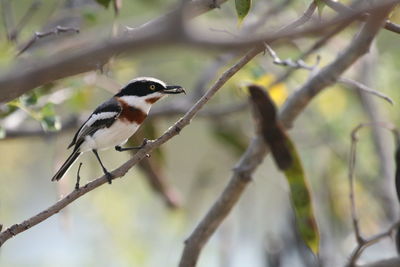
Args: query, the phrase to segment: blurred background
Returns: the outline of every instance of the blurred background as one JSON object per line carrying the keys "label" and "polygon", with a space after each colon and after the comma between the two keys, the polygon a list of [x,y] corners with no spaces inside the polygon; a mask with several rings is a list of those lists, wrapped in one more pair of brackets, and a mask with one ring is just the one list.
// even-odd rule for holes
{"label": "blurred background", "polygon": [[[0,266],[143,266],[177,266],[186,239],[222,191],[229,180],[233,168],[254,135],[254,125],[243,83],[256,82],[267,87],[286,71],[285,67],[274,65],[270,56],[260,54],[228,82],[204,109],[205,113],[196,117],[179,135],[152,153],[150,158],[130,170],[124,178],[115,180],[112,185],[104,185],[74,202],[58,214],[8,241],[0,250]],[[53,183],[49,180],[69,154],[66,148],[78,127],[98,104],[107,99],[124,84],[136,76],[151,76],[186,88],[188,95],[173,96],[157,103],[152,114],[130,142],[138,146],[145,137],[151,139],[158,137],[180,117],[224,71],[236,61],[241,53],[189,48],[181,45],[155,48],[142,53],[120,54],[98,70],[64,79],[42,86],[12,102],[0,105],[0,183],[0,223],[6,227],[30,217],[45,209],[74,188],[78,164],[74,165],[60,183]],[[348,160],[351,130],[360,123],[371,121],[399,122],[398,108],[380,99],[337,84],[323,91],[299,118],[290,132],[300,154],[310,183],[321,235],[321,260],[325,266],[342,266],[355,246],[350,214],[348,179]],[[237,205],[205,247],[197,266],[207,267],[313,266],[314,261],[301,244],[295,230],[286,180],[268,156]],[[173,0],[118,1],[122,6],[117,13],[112,4],[107,8],[93,0],[3,1],[1,5],[0,42],[0,70],[3,75],[12,67],[16,55],[23,50],[37,31],[46,32],[60,26],[77,29],[40,39],[18,56],[20,60],[38,60],[49,53],[56,58],[62,49],[79,49],[80,40],[102,40],[97,36],[111,36],[124,33],[124,26],[136,27],[165,13],[177,4]],[[356,181],[357,208],[363,235],[368,236],[386,229],[398,216],[393,184],[394,168],[393,156],[395,147],[391,133],[375,128],[362,130],[357,154]],[[191,26],[223,36],[237,33],[250,26],[267,14],[259,31],[273,31],[299,17],[311,1],[255,0],[242,26],[238,28],[234,2],[230,1],[192,21]],[[367,57],[355,64],[345,75],[363,83],[391,97],[396,103],[399,98],[400,66],[399,38],[394,33],[382,30]],[[307,64],[314,65],[320,55],[319,67],[326,65],[350,42],[361,26],[358,22],[351,25],[306,59]],[[311,72],[301,69],[268,89],[278,108],[292,92],[307,80]],[[318,37],[308,37],[271,44],[282,59],[295,58],[310,47]],[[387,239],[364,252],[362,262],[393,256],[397,253],[391,240]],[[82,155],[81,184],[100,176],[102,171],[92,153]],[[107,150],[99,153],[109,170],[118,167],[129,158],[130,154]],[[30,13],[15,38],[7,38],[10,29],[18,29],[18,22]],[[325,8],[323,16],[335,15],[331,9]],[[316,23],[319,19],[317,13],[309,23]],[[390,19],[399,21],[397,12]]]}

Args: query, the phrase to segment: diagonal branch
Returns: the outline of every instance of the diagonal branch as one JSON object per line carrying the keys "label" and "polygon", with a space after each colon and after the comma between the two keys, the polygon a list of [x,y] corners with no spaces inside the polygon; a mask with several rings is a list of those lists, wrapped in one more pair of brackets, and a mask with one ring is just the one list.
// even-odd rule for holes
{"label": "diagonal branch", "polygon": [[[113,179],[122,177],[135,165],[154,149],[160,146],[175,136],[179,134],[182,129],[189,124],[194,117],[199,111],[228,80],[251,60],[264,49],[262,46],[253,49],[244,56],[233,66],[223,73],[213,86],[202,96],[190,110],[160,137],[153,141],[149,141],[145,147],[140,150],[129,160],[112,172]],[[85,194],[106,183],[107,183],[107,176],[103,176],[88,183],[77,190],[75,190],[54,204],[36,215],[18,224],[15,224],[0,233],[0,246],[13,236],[25,231],[57,213],[77,199]]]}

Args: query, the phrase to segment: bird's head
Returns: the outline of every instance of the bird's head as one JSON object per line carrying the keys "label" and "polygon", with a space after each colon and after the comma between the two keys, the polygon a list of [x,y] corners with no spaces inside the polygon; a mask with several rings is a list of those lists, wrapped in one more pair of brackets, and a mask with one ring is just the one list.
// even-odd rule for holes
{"label": "bird's head", "polygon": [[152,104],[153,103],[162,97],[168,94],[176,94],[185,93],[184,89],[180,86],[176,85],[168,85],[164,82],[160,80],[154,78],[148,77],[140,77],[132,80],[125,86],[121,89],[119,93],[116,94],[117,97],[121,97],[130,98],[128,97],[139,98],[145,100]]}

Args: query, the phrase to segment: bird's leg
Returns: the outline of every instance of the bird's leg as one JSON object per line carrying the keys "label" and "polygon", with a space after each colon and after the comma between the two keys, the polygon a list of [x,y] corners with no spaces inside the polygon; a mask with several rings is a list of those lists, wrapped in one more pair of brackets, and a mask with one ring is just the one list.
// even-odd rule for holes
{"label": "bird's leg", "polygon": [[103,171],[107,178],[109,184],[113,183],[112,182],[112,178],[113,178],[111,173],[109,172],[108,171],[104,166],[102,162],[103,161],[101,161],[96,149],[94,149],[92,150],[99,162],[103,170]]}
{"label": "bird's leg", "polygon": [[77,173],[77,180],[75,186],[75,190],[78,190],[80,186],[79,187],[80,179],[80,171],[82,164],[82,162],[80,162]]}
{"label": "bird's leg", "polygon": [[143,142],[140,146],[136,147],[132,147],[124,148],[120,146],[115,146],[115,150],[119,151],[120,152],[131,150],[137,150],[141,149],[148,143],[148,139],[144,138]]}

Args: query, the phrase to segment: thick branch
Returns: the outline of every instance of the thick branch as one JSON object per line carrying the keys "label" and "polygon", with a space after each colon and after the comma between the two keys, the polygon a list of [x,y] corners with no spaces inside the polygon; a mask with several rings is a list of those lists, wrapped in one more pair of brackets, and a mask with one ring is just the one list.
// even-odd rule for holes
{"label": "thick branch", "polygon": [[[130,51],[138,52],[156,46],[182,43],[201,48],[224,49],[241,49],[253,46],[262,42],[270,42],[284,38],[301,38],[308,34],[314,34],[325,32],[330,27],[344,23],[350,23],[366,12],[371,12],[399,1],[397,0],[382,0],[375,6],[357,9],[353,12],[338,16],[325,22],[294,30],[258,36],[245,36],[240,39],[223,39],[211,38],[192,34],[190,35],[186,32],[177,30],[179,25],[176,25],[176,16],[178,11],[174,12],[134,29],[134,34],[128,34],[115,38],[99,42],[83,45],[81,49],[77,51],[65,52],[63,56],[43,59],[38,62],[27,64],[18,64],[18,67],[0,78],[0,102],[7,102],[36,87],[59,79],[96,69],[102,66],[113,56],[120,53]],[[187,5],[201,4],[206,5],[201,11],[209,9],[210,1],[193,1]],[[221,0],[218,3],[226,1]]]}
{"label": "thick branch", "polygon": [[[252,59],[263,50],[263,47],[258,47],[250,51],[233,66],[222,74],[215,84],[211,87],[187,113],[171,127],[159,138],[153,141],[149,141],[144,148],[140,150],[129,160],[112,172],[113,179],[122,177],[136,164],[154,149],[160,146],[178,134],[186,126],[187,126],[198,112],[213,96],[226,82],[230,78]],[[34,216],[18,224],[15,224],[0,233],[0,246],[9,239],[15,235],[25,231],[50,217],[58,212],[78,198],[87,193],[108,182],[106,175],[88,183],[79,189],[72,192],[48,208]]]}

